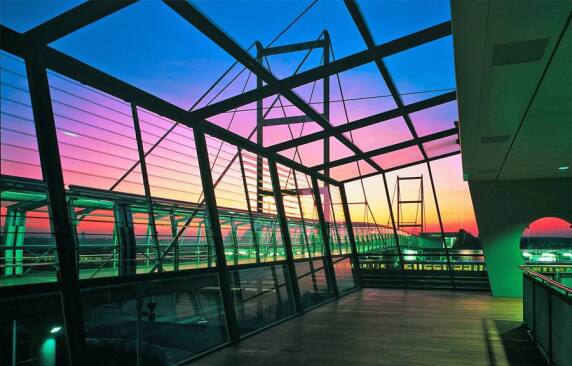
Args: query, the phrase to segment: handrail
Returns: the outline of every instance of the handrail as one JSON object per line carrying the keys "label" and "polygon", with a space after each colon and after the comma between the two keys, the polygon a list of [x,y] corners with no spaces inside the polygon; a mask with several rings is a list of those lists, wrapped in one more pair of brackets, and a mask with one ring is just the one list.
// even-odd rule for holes
{"label": "handrail", "polygon": [[541,281],[549,284],[555,287],[564,291],[568,295],[572,295],[572,288],[570,288],[548,277],[533,271],[529,269],[526,266],[522,265],[518,267],[532,277],[540,279]]}

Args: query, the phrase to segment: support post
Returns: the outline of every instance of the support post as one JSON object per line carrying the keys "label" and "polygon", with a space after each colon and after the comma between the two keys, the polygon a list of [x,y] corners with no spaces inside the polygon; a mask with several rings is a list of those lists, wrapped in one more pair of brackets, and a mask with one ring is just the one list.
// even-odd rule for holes
{"label": "support post", "polygon": [[360,263],[359,258],[359,254],[356,243],[349,208],[344,184],[340,184],[339,189],[340,190],[341,202],[345,218],[347,232],[350,243],[353,261],[354,277],[356,281],[358,289],[363,287],[362,275]]}
{"label": "support post", "polygon": [[150,228],[152,239],[155,247],[156,257],[155,265],[159,272],[163,272],[162,261],[162,257],[159,242],[156,225],[154,212],[150,188],[145,159],[145,155],[139,121],[137,108],[136,104],[132,102],[131,105],[132,115],[139,156],[141,171],[147,207],[148,215],[148,224]]}
{"label": "support post", "polygon": [[195,127],[193,130],[199,167],[208,217],[213,238],[217,263],[217,270],[223,303],[226,324],[230,342],[233,343],[239,341],[239,331],[234,304],[234,300],[231,285],[230,273],[227,265],[216,199],[212,178],[208,153],[204,130],[200,127]]}
{"label": "support post", "polygon": [[319,185],[316,177],[312,176],[312,187],[316,205],[319,220],[322,233],[322,238],[324,245],[325,252],[324,259],[324,266],[327,271],[326,272],[328,276],[330,287],[335,298],[339,298],[339,293],[333,264],[332,259],[329,237],[328,227],[325,221]]}
{"label": "support post", "polygon": [[250,226],[252,234],[252,238],[255,249],[256,259],[256,263],[260,263],[260,249],[259,245],[258,236],[256,229],[255,221],[253,215],[250,198],[250,194],[248,188],[246,176],[242,154],[242,149],[239,148],[237,153],[238,153],[240,167],[245,196],[247,205]]}
{"label": "support post", "polygon": [[[263,185],[263,157],[259,154],[257,154],[256,163],[256,213],[262,213],[263,209],[263,198],[264,196],[262,192],[264,188]],[[259,98],[256,102],[256,135],[257,137],[256,142],[259,147],[263,149],[264,127],[263,98]],[[263,47],[260,42],[256,42],[256,60],[261,66],[263,62]],[[263,86],[263,79],[256,73],[256,87],[259,88]]]}
{"label": "support post", "polygon": [[450,256],[446,243],[444,231],[440,210],[440,208],[437,197],[435,187],[432,171],[429,161],[427,161],[427,165],[432,191],[437,213],[439,223],[442,242],[445,252],[447,260],[447,264],[449,272],[451,283],[454,290],[456,289],[456,286],[453,269],[451,265]]}
{"label": "support post", "polygon": [[[330,77],[326,75],[323,79],[323,114],[324,118],[328,121],[330,120]],[[328,136],[324,138],[324,154],[323,161],[326,166],[324,170],[324,175],[329,178],[330,176],[330,170],[329,166],[330,158],[330,137]],[[330,37],[328,32],[324,30],[324,40],[323,55],[324,65],[328,65],[330,56]],[[325,207],[329,207],[327,203]]]}
{"label": "support post", "polygon": [[57,133],[52,106],[49,84],[44,56],[41,51],[45,48],[36,45],[30,45],[30,53],[26,60],[26,67],[37,140],[43,178],[46,183],[48,196],[51,221],[55,239],[59,265],[58,270],[58,280],[60,285],[65,329],[67,337],[69,359],[72,365],[80,365],[84,362],[85,346],[85,334],[80,293],[79,289],[78,268],[76,261],[76,240],[69,215],[57,137]]}
{"label": "support post", "polygon": [[286,218],[281,188],[276,162],[272,159],[268,159],[269,172],[271,178],[277,214],[285,249],[290,285],[293,295],[296,311],[300,316],[304,311],[302,304],[294,260],[291,239]]}
{"label": "support post", "polygon": [[406,289],[408,287],[407,280],[405,273],[403,256],[401,250],[399,241],[399,237],[396,226],[390,195],[389,194],[386,176],[384,172],[381,174],[384,186],[384,190],[386,195],[386,200],[387,200],[394,237],[396,245],[396,249],[397,251],[400,264],[400,269],[403,283]]}
{"label": "support post", "polygon": [[122,203],[115,203],[114,210],[116,235],[119,243],[119,252],[118,256],[119,260],[119,276],[135,275],[137,267],[136,256],[136,240],[134,232],[134,228],[131,211],[128,204]]}
{"label": "support post", "polygon": [[169,210],[169,215],[171,227],[171,234],[174,241],[173,248],[173,270],[178,272],[180,265],[180,251],[178,233],[178,228],[179,222],[175,214],[173,209]]}

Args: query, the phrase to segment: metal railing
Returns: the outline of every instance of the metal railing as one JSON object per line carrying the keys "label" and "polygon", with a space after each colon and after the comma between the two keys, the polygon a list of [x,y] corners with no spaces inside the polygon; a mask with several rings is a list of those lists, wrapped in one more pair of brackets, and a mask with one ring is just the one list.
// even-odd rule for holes
{"label": "metal railing", "polygon": [[523,271],[523,313],[524,323],[528,329],[530,335],[550,365],[572,365],[572,349],[570,341],[572,337],[572,288],[565,285],[543,274],[536,272],[525,266],[518,267]]}

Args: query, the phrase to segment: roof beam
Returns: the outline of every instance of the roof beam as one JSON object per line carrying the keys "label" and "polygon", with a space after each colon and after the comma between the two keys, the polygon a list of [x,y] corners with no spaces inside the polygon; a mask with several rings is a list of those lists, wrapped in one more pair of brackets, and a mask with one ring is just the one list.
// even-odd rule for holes
{"label": "roof beam", "polygon": [[272,151],[279,151],[296,147],[301,145],[320,140],[326,137],[338,135],[342,133],[347,132],[372,125],[402,116],[405,113],[413,113],[425,109],[433,107],[456,100],[456,92],[453,91],[413,103],[402,108],[398,108],[383,112],[359,119],[352,122],[333,127],[332,131],[321,131],[273,145],[267,147]]}
{"label": "roof beam", "polygon": [[322,40],[317,40],[305,42],[291,44],[266,48],[262,48],[262,56],[268,56],[292,52],[296,52],[310,49],[326,47],[327,43],[325,39],[320,39]]}
{"label": "roof beam", "polygon": [[[273,153],[266,148],[258,146],[255,142],[249,140],[211,122],[195,118],[187,111],[166,101],[99,70],[48,46],[42,46],[45,57],[46,65],[49,69],[89,86],[128,102],[132,102],[145,109],[192,128],[202,126],[207,134],[223,140],[256,154],[273,158],[279,163],[310,175],[315,175],[319,178],[337,186],[337,181],[327,177],[299,163],[278,154]],[[24,35],[0,24],[0,49],[25,59],[33,51],[38,51],[37,47],[32,50]]]}
{"label": "roof beam", "polygon": [[[390,168],[384,170],[384,173],[386,173],[406,168],[418,165],[437,160],[457,155],[461,153],[461,150],[459,150],[448,153],[431,157],[402,165]],[[381,174],[378,172],[374,172],[360,176],[350,178],[346,180],[340,181],[340,184],[350,183],[351,182],[375,176]]]}
{"label": "roof beam", "polygon": [[[333,131],[333,126],[320,114],[295,93],[291,90],[292,86],[284,84],[273,75],[270,71],[266,69],[251,56],[234,41],[191,4],[186,1],[165,0],[163,1],[177,13],[241,63],[251,71],[267,83],[267,86],[275,88],[275,90],[286,98],[300,110],[326,130]],[[362,151],[347,138],[340,134],[336,138],[378,171],[382,170],[380,166],[374,161],[364,156]],[[200,112],[198,110],[192,113]]]}
{"label": "roof beam", "polygon": [[[375,47],[375,42],[361,11],[355,0],[344,0],[344,2],[365,43],[369,50],[373,50]],[[404,108],[404,104],[400,94],[382,58],[375,59],[375,63],[379,70],[396,104],[398,108]],[[418,139],[418,136],[409,114],[406,111],[402,116],[406,123],[406,124],[418,146],[425,160],[429,159],[422,144]]]}
{"label": "roof beam", "polygon": [[73,8],[35,27],[24,33],[26,38],[41,44],[48,44],[61,38],[82,28],[122,9],[136,2],[136,0],[106,1],[99,1],[91,0]]}
{"label": "roof beam", "polygon": [[274,126],[283,125],[296,124],[301,123],[314,122],[312,119],[305,115],[297,115],[299,116],[294,116],[274,118],[264,119],[263,121],[263,125],[266,126]]}
{"label": "roof beam", "polygon": [[275,83],[251,90],[236,96],[229,98],[194,111],[197,117],[204,118],[208,118],[227,111],[246,105],[262,98],[265,98],[279,93],[280,89],[287,88],[292,89],[335,74],[348,70],[387,56],[433,41],[451,34],[451,22],[445,22],[437,25],[383,44],[375,47],[371,50],[365,50],[329,63],[297,74],[283,79]]}
{"label": "roof beam", "polygon": [[[453,128],[445,130],[436,133],[421,137],[417,139],[412,139],[370,151],[366,152],[365,156],[372,157],[396,151],[417,145],[418,142],[425,143],[438,140],[444,138],[451,136],[456,136],[458,132],[457,128]],[[317,171],[322,170],[328,167],[332,168],[333,167],[339,166],[361,160],[355,156],[348,157],[332,161],[327,164],[323,164],[312,166],[311,168]]]}

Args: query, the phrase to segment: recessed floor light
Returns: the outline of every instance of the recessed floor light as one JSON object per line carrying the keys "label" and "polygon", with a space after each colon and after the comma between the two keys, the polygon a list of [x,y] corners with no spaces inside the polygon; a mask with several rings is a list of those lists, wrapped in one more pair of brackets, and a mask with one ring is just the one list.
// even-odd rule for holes
{"label": "recessed floor light", "polygon": [[559,166],[558,169],[560,171],[565,171],[569,170],[570,167],[567,165],[562,165],[564,166]]}

